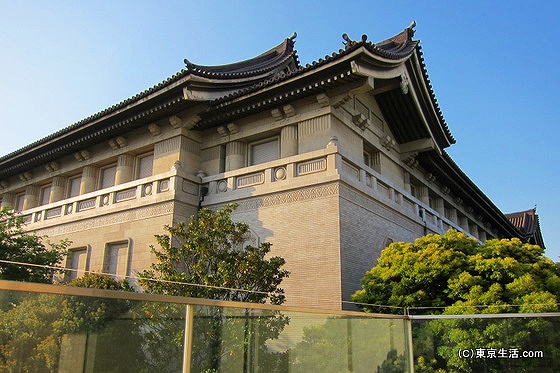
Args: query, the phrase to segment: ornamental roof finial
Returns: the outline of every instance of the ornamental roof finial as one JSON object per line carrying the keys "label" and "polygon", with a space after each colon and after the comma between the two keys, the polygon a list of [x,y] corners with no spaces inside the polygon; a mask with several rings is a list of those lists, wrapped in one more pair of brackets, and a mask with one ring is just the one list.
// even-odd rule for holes
{"label": "ornamental roof finial", "polygon": [[[347,34],[345,32],[342,36],[342,38],[346,41],[342,43],[345,45],[345,50],[347,50],[352,47],[353,47],[360,42],[352,40],[351,40]],[[364,34],[361,37],[361,43],[365,43],[366,42],[368,37],[366,36],[368,35]]]}
{"label": "ornamental roof finial", "polygon": [[408,26],[406,30],[407,30],[409,38],[412,39],[415,33],[414,27],[416,27],[416,22],[413,20],[411,24]]}

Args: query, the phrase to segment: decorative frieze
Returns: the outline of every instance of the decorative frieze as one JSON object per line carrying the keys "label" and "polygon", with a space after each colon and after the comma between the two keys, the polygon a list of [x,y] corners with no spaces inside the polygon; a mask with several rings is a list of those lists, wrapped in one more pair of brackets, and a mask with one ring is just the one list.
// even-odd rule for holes
{"label": "decorative frieze", "polygon": [[154,145],[154,156],[159,156],[166,153],[175,152],[179,150],[180,146],[180,137],[178,136],[176,137],[170,138],[159,142]]}
{"label": "decorative frieze", "polygon": [[237,176],[236,182],[237,188],[242,188],[256,185],[261,184],[263,184],[265,179],[264,174],[264,172],[259,172],[253,174],[245,175],[238,177]]}
{"label": "decorative frieze", "polygon": [[328,131],[330,127],[330,123],[329,116],[324,115],[317,117],[302,121],[298,124],[298,138],[307,136],[311,136],[318,132]]}
{"label": "decorative frieze", "polygon": [[321,198],[336,196],[339,192],[339,184],[337,183],[330,184],[306,188],[296,190],[282,193],[277,193],[257,198],[252,198],[248,200],[240,201],[236,210],[238,212],[257,209],[263,207],[273,206]]}
{"label": "decorative frieze", "polygon": [[385,205],[373,199],[355,191],[349,187],[341,184],[340,189],[340,196],[345,200],[354,204],[385,220],[390,221],[411,232],[418,232],[418,224],[408,218],[406,218],[399,214],[396,214],[395,211],[389,208]]}
{"label": "decorative frieze", "polygon": [[45,219],[50,219],[52,218],[61,216],[62,212],[62,206],[59,206],[45,211]]}
{"label": "decorative frieze", "polygon": [[195,141],[191,139],[186,137],[182,137],[181,146],[181,150],[182,150],[188,153],[193,154],[197,156],[200,155],[200,144]]}
{"label": "decorative frieze", "polygon": [[77,211],[81,211],[90,209],[95,208],[96,202],[96,197],[92,198],[78,202]]}
{"label": "decorative frieze", "polygon": [[114,213],[108,215],[88,218],[81,221],[77,221],[45,229],[41,229],[39,233],[51,237],[77,232],[88,231],[100,227],[113,225],[133,221],[164,215],[171,214],[173,211],[174,202],[166,202],[160,204]]}
{"label": "decorative frieze", "polygon": [[297,164],[297,175],[304,175],[324,171],[327,167],[327,163],[326,158],[317,159],[303,162]]}
{"label": "decorative frieze", "polygon": [[136,187],[132,188],[131,188],[119,191],[115,193],[115,202],[120,202],[126,200],[134,199],[136,196]]}

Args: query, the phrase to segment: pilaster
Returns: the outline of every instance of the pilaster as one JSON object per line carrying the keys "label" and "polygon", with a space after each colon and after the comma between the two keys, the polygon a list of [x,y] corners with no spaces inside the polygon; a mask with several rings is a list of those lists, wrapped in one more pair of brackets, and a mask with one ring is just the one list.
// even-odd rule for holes
{"label": "pilaster", "polygon": [[280,157],[283,158],[299,154],[298,153],[298,137],[297,139],[298,130],[297,125],[289,125],[291,126],[286,126],[281,129]]}
{"label": "pilaster", "polygon": [[50,197],[49,198],[49,203],[51,203],[59,201],[65,198],[65,191],[67,182],[67,178],[66,177],[58,176],[54,176],[52,180]]}
{"label": "pilaster", "polygon": [[246,144],[242,142],[236,141],[232,141],[226,144],[226,155],[225,170],[229,171],[241,168],[245,166],[245,162],[246,156],[245,157]]}
{"label": "pilaster", "polygon": [[38,186],[34,185],[30,185],[26,187],[25,196],[23,204],[23,210],[26,210],[32,208],[37,207],[39,202],[39,197],[40,189]]}
{"label": "pilaster", "polygon": [[117,166],[115,176],[115,185],[122,184],[133,180],[133,169],[135,157],[129,154],[120,154],[117,161]]}
{"label": "pilaster", "polygon": [[80,189],[80,194],[83,194],[95,191],[97,186],[98,168],[93,166],[86,166],[83,168]]}
{"label": "pilaster", "polygon": [[15,204],[15,195],[12,193],[4,193],[2,196],[2,202],[0,206],[0,208],[14,208]]}

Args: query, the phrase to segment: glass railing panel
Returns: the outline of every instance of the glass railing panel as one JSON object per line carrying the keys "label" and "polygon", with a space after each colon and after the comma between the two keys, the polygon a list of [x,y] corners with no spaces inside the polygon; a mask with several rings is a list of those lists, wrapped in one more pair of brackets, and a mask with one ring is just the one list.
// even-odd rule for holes
{"label": "glass railing panel", "polygon": [[465,316],[460,318],[420,319],[413,319],[412,323],[415,372],[451,371],[464,372],[560,372],[560,317],[549,317],[545,314],[533,317],[518,317],[512,314],[511,316],[487,315],[482,318]]}
{"label": "glass railing panel", "polygon": [[[15,291],[0,291],[0,371],[16,372],[130,372],[181,371],[182,365],[185,316],[185,306],[181,305],[120,299],[89,297],[71,295],[34,293]],[[162,329],[176,331],[169,335],[159,334]]]}
{"label": "glass railing panel", "polygon": [[407,372],[405,330],[404,320],[354,316],[335,316],[327,314],[271,310],[202,306],[196,306],[193,327],[193,347],[191,365],[191,372],[365,372],[378,371],[383,372],[391,372],[401,367],[403,372]]}

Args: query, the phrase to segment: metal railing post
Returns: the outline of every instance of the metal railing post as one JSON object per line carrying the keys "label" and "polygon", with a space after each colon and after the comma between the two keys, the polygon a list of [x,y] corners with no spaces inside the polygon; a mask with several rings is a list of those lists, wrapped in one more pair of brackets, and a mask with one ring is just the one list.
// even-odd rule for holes
{"label": "metal railing post", "polygon": [[192,348],[192,341],[194,313],[194,305],[188,303],[186,306],[185,319],[184,340],[183,363],[182,373],[191,373]]}
{"label": "metal railing post", "polygon": [[408,365],[408,373],[414,373],[414,351],[413,347],[412,324],[412,318],[407,317],[403,320],[405,325],[405,333],[406,349]]}

